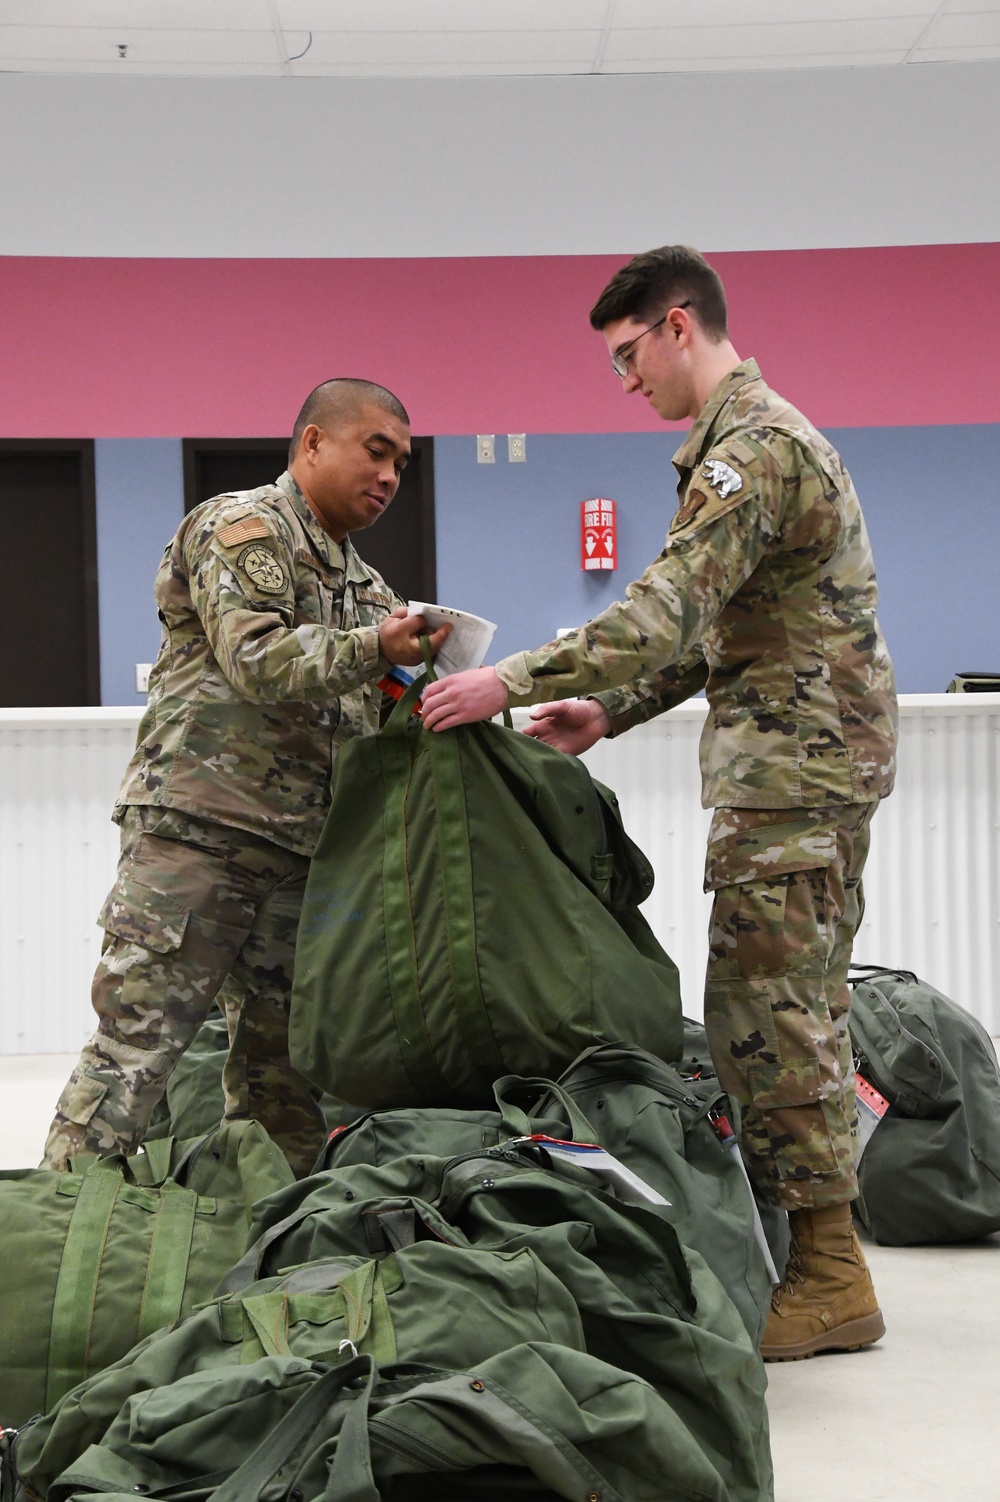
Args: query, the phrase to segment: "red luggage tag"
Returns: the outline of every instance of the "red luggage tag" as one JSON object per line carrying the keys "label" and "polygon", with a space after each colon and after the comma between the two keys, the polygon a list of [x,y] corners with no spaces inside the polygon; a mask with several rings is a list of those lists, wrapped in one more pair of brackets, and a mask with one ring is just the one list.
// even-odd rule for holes
{"label": "red luggage tag", "polygon": [[872,1084],[860,1074],[856,1072],[856,1099],[860,1144],[858,1158],[863,1154],[872,1136],[888,1110],[891,1103],[876,1090]]}

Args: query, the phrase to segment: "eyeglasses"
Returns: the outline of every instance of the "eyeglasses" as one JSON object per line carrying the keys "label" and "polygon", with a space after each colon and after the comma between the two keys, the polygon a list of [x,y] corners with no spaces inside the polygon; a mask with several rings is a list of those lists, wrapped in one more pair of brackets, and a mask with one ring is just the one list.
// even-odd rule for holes
{"label": "eyeglasses", "polygon": [[627,377],[629,370],[629,365],[635,346],[641,338],[661,326],[674,308],[686,308],[691,306],[691,299],[675,305],[655,323],[644,330],[629,343],[611,356],[611,364],[616,375],[623,380]]}

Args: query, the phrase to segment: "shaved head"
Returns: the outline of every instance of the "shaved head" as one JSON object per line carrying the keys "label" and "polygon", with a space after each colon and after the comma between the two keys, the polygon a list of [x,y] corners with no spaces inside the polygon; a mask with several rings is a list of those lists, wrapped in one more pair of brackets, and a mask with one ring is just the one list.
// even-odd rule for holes
{"label": "shaved head", "polygon": [[305,430],[311,423],[331,433],[346,421],[353,419],[365,405],[378,406],[409,427],[409,417],[401,402],[389,390],[378,384],[364,379],[341,377],[327,380],[316,387],[306,399],[295,422],[289,450],[289,464],[293,461],[298,451]]}

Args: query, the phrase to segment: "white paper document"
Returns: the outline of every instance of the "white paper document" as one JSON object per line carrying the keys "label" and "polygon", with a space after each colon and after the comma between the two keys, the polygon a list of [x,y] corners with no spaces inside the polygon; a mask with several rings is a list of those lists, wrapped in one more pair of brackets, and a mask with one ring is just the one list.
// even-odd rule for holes
{"label": "white paper document", "polygon": [[497,628],[496,624],[473,614],[440,605],[410,600],[407,605],[408,615],[423,615],[431,632],[447,623],[453,627],[434,660],[435,671],[439,677],[481,666]]}

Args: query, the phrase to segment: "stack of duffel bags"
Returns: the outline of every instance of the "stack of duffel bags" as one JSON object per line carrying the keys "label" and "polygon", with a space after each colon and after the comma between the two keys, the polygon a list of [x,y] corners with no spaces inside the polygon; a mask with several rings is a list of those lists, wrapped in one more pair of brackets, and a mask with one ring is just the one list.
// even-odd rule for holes
{"label": "stack of duffel bags", "polygon": [[[145,1496],[196,1502],[377,1502],[507,1502],[514,1496],[605,1501],[766,1502],[772,1495],[764,1371],[756,1349],[771,1290],[746,1177],[724,1139],[730,1105],[704,1061],[677,1069],[661,1060],[686,1053],[675,970],[637,912],[652,883],[648,865],[623,832],[614,799],[574,760],[491,724],[438,736],[423,732],[405,704],[378,738],[351,743],[339,758],[330,823],[311,873],[297,959],[293,1044],[316,1086],[377,1109],[334,1133],[312,1175],[296,1183],[256,1124],[230,1124],[183,1150],[168,1136],[133,1160],[99,1159],[72,1175],[23,1174],[0,1185],[61,1203],[46,1277],[29,1275],[41,1229],[22,1219],[17,1243],[25,1277],[5,1316],[20,1350],[17,1384],[0,1375],[0,1421],[22,1427],[2,1440],[2,1500]],[[240,1174],[252,1143],[267,1168]],[[229,1233],[250,1216],[244,1255]]]}

